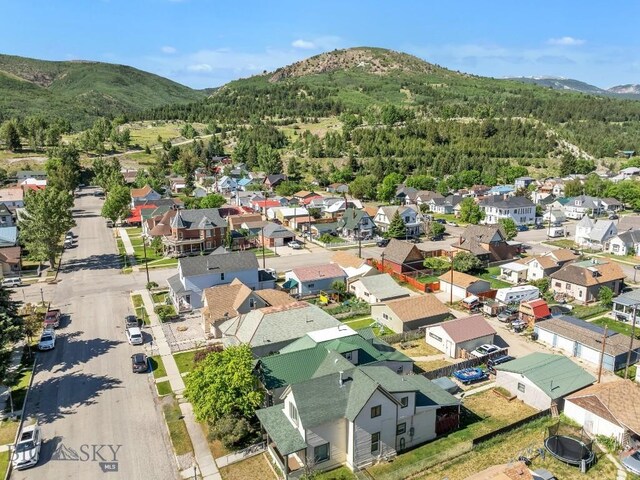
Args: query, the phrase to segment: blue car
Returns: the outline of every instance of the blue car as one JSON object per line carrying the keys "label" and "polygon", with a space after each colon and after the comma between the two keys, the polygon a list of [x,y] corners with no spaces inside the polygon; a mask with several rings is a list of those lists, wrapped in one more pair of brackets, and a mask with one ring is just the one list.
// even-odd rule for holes
{"label": "blue car", "polygon": [[517,227],[517,231],[524,232],[522,231],[527,231],[529,230],[528,226],[524,225],[518,225]]}

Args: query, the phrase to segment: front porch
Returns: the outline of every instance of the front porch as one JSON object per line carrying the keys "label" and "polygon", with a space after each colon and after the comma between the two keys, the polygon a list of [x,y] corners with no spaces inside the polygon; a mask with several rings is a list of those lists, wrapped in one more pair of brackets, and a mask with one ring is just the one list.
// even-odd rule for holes
{"label": "front porch", "polygon": [[173,276],[168,278],[167,282],[169,286],[169,296],[178,314],[189,312],[193,310],[191,303],[191,298],[194,293],[190,290],[185,289],[180,279],[179,274]]}
{"label": "front porch", "polygon": [[162,240],[164,253],[166,257],[196,254],[213,250],[219,247],[220,243],[215,241],[213,238],[198,238],[177,240],[170,237],[163,237]]}

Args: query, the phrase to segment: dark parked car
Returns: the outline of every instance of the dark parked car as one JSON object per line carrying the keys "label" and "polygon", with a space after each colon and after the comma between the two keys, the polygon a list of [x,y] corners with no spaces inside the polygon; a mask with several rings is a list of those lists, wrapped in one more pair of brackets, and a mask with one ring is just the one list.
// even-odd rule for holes
{"label": "dark parked car", "polygon": [[389,244],[390,240],[391,239],[381,239],[375,244],[379,247],[385,247]]}
{"label": "dark parked car", "polygon": [[515,228],[517,228],[517,231],[521,232],[528,231],[529,229],[529,227],[525,225],[519,225]]}
{"label": "dark parked car", "polygon": [[608,217],[609,220],[615,220],[619,218],[619,216],[618,215],[614,213],[615,214],[610,214]]}
{"label": "dark parked car", "polygon": [[513,309],[507,308],[501,312],[496,316],[499,321],[504,323],[511,322],[517,319],[518,315],[517,311]]}
{"label": "dark parked car", "polygon": [[446,220],[442,219],[435,219],[434,221],[441,224],[446,225]]}
{"label": "dark parked car", "polygon": [[143,353],[137,353],[131,356],[132,364],[132,369],[133,373],[144,373],[148,371],[148,361],[147,356]]}
{"label": "dark parked car", "polygon": [[508,355],[504,355],[487,361],[487,367],[490,372],[494,374],[495,374],[495,366],[509,361],[514,360],[514,357]]}
{"label": "dark parked car", "polygon": [[135,315],[127,315],[125,318],[125,327],[126,329],[140,327],[139,321]]}

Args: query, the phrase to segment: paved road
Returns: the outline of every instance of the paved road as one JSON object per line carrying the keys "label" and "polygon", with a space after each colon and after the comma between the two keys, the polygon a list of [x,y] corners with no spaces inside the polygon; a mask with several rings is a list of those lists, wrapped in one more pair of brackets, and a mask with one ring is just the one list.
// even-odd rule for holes
{"label": "paved road", "polygon": [[[44,443],[39,464],[35,469],[12,473],[11,479],[53,479],[100,478],[117,479],[175,479],[177,475],[172,449],[157,400],[147,376],[132,374],[129,356],[142,349],[127,344],[121,322],[129,307],[128,292],[145,284],[142,275],[119,275],[115,244],[111,233],[98,215],[101,201],[93,196],[83,196],[76,200],[76,226],[73,230],[77,237],[77,247],[64,253],[63,270],[56,286],[42,286],[45,299],[69,315],[60,327],[56,350],[39,354],[34,386],[28,400],[27,415],[37,415],[42,426]],[[41,286],[35,285],[16,291],[16,298],[39,301]],[[80,455],[81,461],[56,460],[54,453],[64,446],[67,453],[72,449]],[[103,473],[99,461],[113,461],[115,449],[119,472]]]}

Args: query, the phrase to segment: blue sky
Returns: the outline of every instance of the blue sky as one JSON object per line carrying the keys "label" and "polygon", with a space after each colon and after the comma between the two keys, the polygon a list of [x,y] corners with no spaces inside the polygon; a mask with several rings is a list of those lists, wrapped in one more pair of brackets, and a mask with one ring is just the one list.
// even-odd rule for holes
{"label": "blue sky", "polygon": [[640,41],[633,26],[640,13],[640,2],[624,2],[615,5],[591,0],[576,1],[478,0],[469,1],[401,0],[358,1],[352,0],[295,1],[133,0],[0,0],[4,19],[0,31],[0,52],[53,60],[82,59],[127,64],[162,75],[195,88],[218,86],[230,80],[270,70],[327,50],[357,46],[377,46],[407,52],[450,69],[494,77],[551,75],[579,79],[601,87],[640,82]]}

